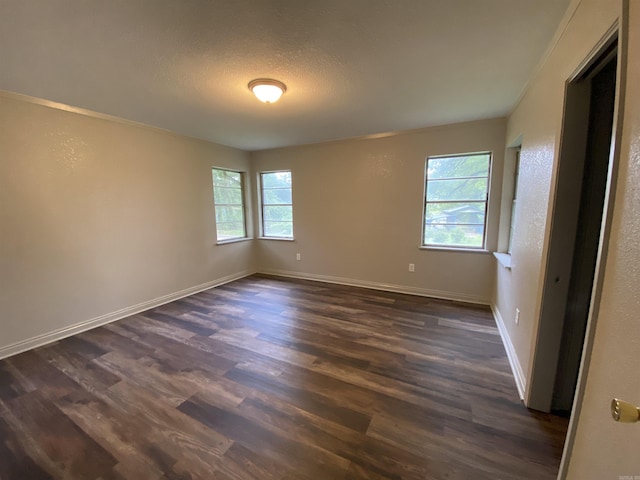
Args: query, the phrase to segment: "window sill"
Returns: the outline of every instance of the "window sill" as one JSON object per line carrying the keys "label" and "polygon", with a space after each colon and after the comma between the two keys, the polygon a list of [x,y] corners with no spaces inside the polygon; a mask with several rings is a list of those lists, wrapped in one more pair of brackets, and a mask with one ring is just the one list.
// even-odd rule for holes
{"label": "window sill", "polygon": [[237,238],[222,240],[216,242],[216,245],[222,245],[247,241],[252,240],[253,240],[253,237],[245,237],[241,238]]}
{"label": "window sill", "polygon": [[419,250],[445,251],[453,252],[474,253],[486,254],[491,253],[487,250],[483,249],[448,247],[424,246],[423,246],[419,246]]}
{"label": "window sill", "polygon": [[497,260],[499,264],[500,264],[505,268],[509,270],[511,270],[512,266],[511,259],[511,255],[506,253],[494,252],[493,253],[493,254]]}
{"label": "window sill", "polygon": [[292,242],[296,239],[292,238],[286,237],[261,237],[263,236],[257,238],[260,240],[269,240],[284,241],[288,241]]}

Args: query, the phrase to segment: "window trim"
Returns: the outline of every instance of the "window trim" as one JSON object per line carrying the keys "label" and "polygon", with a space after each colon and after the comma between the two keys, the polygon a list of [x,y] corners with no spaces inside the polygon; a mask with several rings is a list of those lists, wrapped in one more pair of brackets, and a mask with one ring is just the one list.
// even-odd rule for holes
{"label": "window trim", "polygon": [[[291,241],[295,240],[293,216],[293,174],[291,169],[285,169],[266,170],[258,172],[258,195],[259,207],[258,211],[259,221],[259,235],[258,239],[263,240],[270,240]],[[285,236],[271,236],[265,234],[264,223],[264,209],[265,205],[263,200],[263,194],[264,190],[263,185],[263,174],[271,174],[273,173],[289,173],[291,178],[291,193],[292,199],[290,204],[283,204],[267,205],[270,206],[291,206],[292,214],[292,219],[291,223],[292,227],[292,233],[291,237]]]}
{"label": "window trim", "polygon": [[[420,244],[419,248],[425,250],[454,251],[487,253],[487,232],[491,183],[493,164],[493,151],[478,151],[472,152],[440,155],[431,155],[426,157],[424,166],[423,189],[422,215],[421,222],[422,223]],[[479,156],[482,155],[489,155],[489,163],[486,176],[487,182],[485,200],[465,200],[429,202],[427,200],[428,180],[429,182],[428,173],[429,160],[434,159]],[[466,203],[470,202],[477,203],[484,203],[484,217],[482,245],[478,247],[472,246],[441,244],[429,244],[425,243],[426,224],[426,213],[428,203],[462,203]],[[482,178],[486,177],[459,177],[459,179]],[[450,179],[458,179],[458,177],[453,177]]]}
{"label": "window trim", "polygon": [[[228,168],[212,166],[211,168],[212,174],[212,183],[214,212],[214,217],[216,232],[216,245],[234,243],[251,239],[248,232],[247,215],[246,177],[247,173],[245,171]],[[215,200],[215,190],[216,186],[213,177],[214,170],[230,172],[239,174],[241,183],[240,190],[241,190],[243,223],[244,236],[232,237],[222,239],[218,238],[218,232],[217,207],[228,206],[232,206],[226,204],[222,205],[218,205]],[[233,206],[238,206],[234,204]]]}

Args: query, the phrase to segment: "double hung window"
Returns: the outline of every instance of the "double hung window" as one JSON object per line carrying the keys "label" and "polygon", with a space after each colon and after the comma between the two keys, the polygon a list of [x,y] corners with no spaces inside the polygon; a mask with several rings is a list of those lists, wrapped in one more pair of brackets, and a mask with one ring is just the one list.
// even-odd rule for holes
{"label": "double hung window", "polygon": [[293,239],[292,181],[291,171],[275,171],[273,172],[260,172],[261,205],[261,233],[263,237]]}
{"label": "double hung window", "polygon": [[244,174],[241,172],[223,169],[215,168],[212,171],[216,225],[217,241],[222,242],[245,238],[247,237],[246,228],[245,213]]}
{"label": "double hung window", "polygon": [[428,157],[426,163],[423,232],[422,244],[426,247],[440,247],[478,249],[485,249],[487,207],[491,158],[491,153],[475,153],[447,156]]}

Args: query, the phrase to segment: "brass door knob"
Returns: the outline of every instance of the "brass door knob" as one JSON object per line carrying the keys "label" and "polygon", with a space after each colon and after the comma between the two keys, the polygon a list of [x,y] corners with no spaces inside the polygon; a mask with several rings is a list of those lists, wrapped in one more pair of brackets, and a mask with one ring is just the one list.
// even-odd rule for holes
{"label": "brass door knob", "polygon": [[640,421],[640,408],[628,402],[614,398],[611,403],[611,413],[614,420],[619,422],[628,423],[634,423]]}

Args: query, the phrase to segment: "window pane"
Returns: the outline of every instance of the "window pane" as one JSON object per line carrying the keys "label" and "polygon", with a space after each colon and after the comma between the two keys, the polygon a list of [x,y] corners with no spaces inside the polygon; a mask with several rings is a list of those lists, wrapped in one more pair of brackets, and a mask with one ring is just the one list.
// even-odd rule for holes
{"label": "window pane", "polygon": [[262,186],[264,189],[273,188],[291,188],[291,174],[290,170],[285,172],[280,172],[262,173]]}
{"label": "window pane", "polygon": [[228,222],[224,223],[217,223],[217,240],[223,240],[233,238],[242,238],[246,236],[244,222]]}
{"label": "window pane", "polygon": [[263,212],[263,217],[265,221],[281,221],[292,222],[292,206],[265,206]]}
{"label": "window pane", "polygon": [[512,250],[514,232],[516,208],[517,202],[515,198],[512,202],[512,205],[510,221],[509,236],[507,253],[511,254],[511,248]]}
{"label": "window pane", "polygon": [[286,189],[265,189],[263,196],[263,204],[292,204],[292,192],[290,187]]}
{"label": "window pane", "polygon": [[292,222],[278,222],[264,221],[264,235],[267,236],[293,238],[293,226]]}
{"label": "window pane", "polygon": [[215,207],[216,215],[216,223],[235,222],[243,222],[243,208],[239,206],[238,207],[225,206],[221,207]]}
{"label": "window pane", "polygon": [[459,203],[427,203],[425,211],[425,225],[436,224],[479,224],[484,225],[485,219],[485,202],[461,202]]}
{"label": "window pane", "polygon": [[470,247],[479,248],[483,248],[483,225],[472,226],[452,225],[437,225],[434,224],[425,226],[424,245]]}
{"label": "window pane", "polygon": [[225,186],[230,187],[241,188],[241,173],[224,170],[217,169],[213,169],[213,182],[214,186]]}
{"label": "window pane", "polygon": [[214,200],[217,205],[227,204],[231,204],[242,205],[242,190],[238,188],[232,188],[226,187],[214,186]]}
{"label": "window pane", "polygon": [[472,155],[451,157],[435,158],[428,158],[428,164],[427,175],[429,180],[447,178],[472,177],[477,177],[488,176],[489,170],[490,154],[481,154],[477,155]]}
{"label": "window pane", "polygon": [[456,180],[433,180],[429,179],[427,187],[427,201],[434,201],[443,200],[447,201],[458,200],[485,200],[487,193],[487,183],[488,179],[486,177],[479,178]]}

